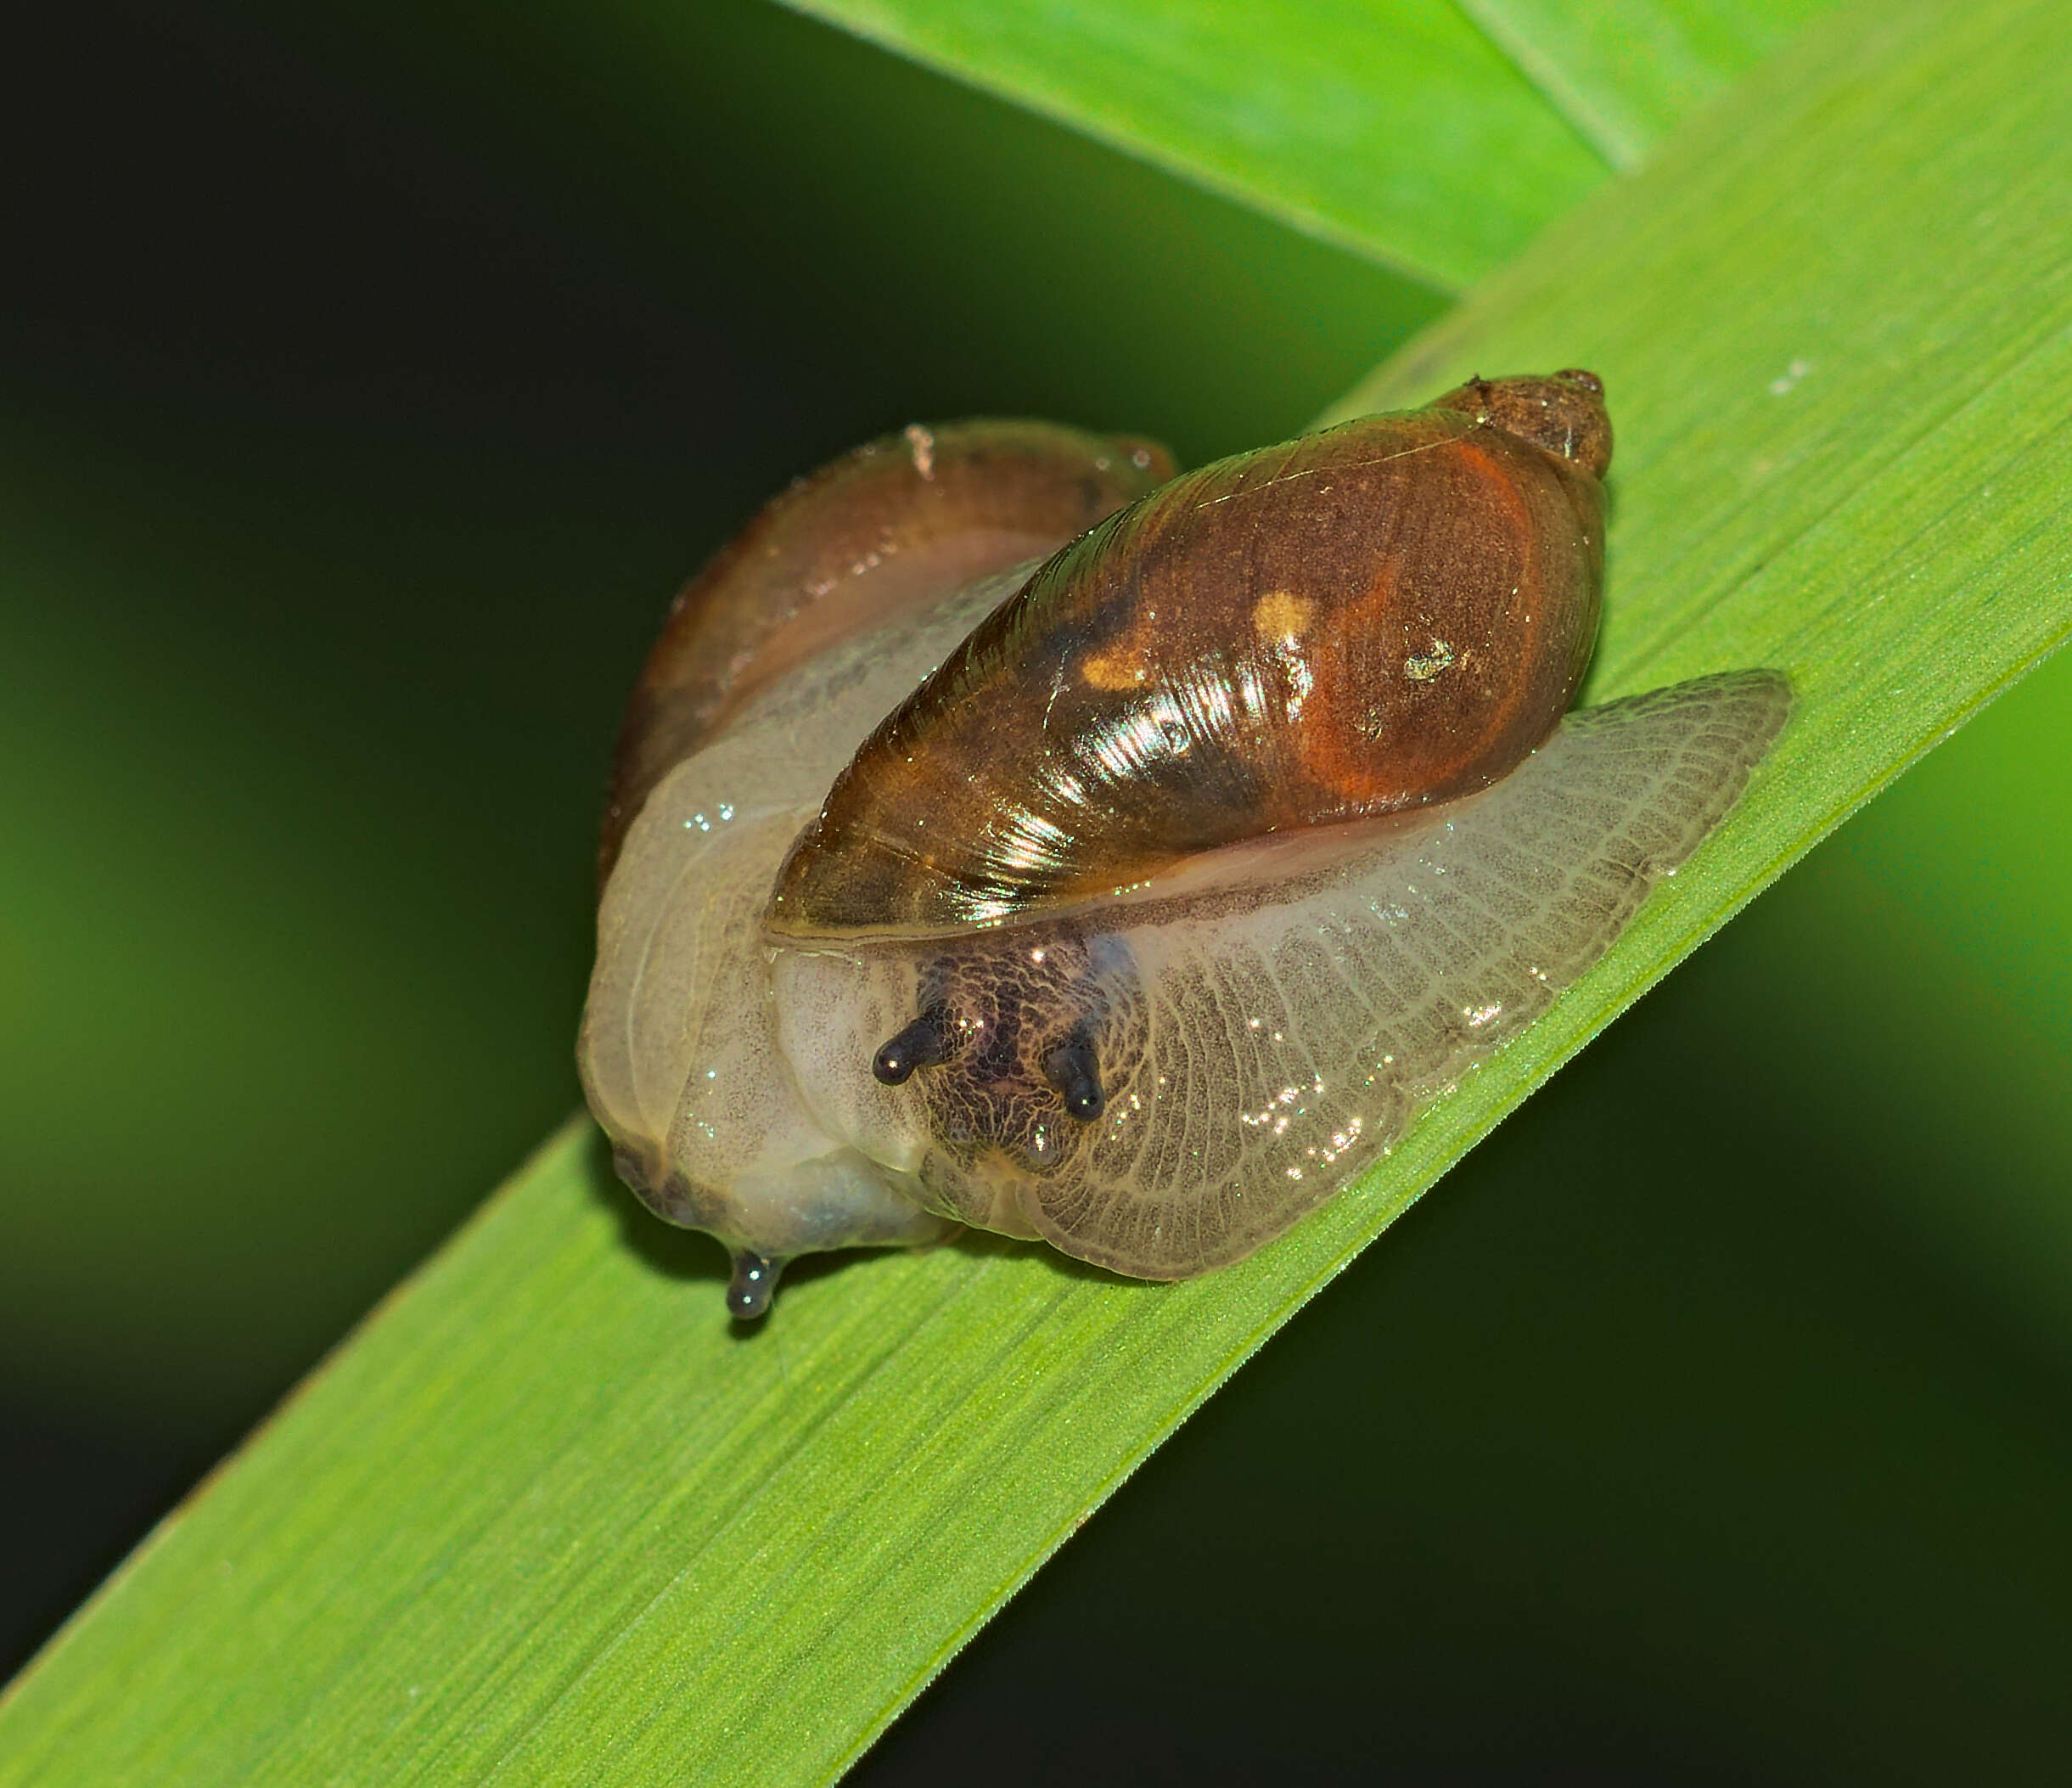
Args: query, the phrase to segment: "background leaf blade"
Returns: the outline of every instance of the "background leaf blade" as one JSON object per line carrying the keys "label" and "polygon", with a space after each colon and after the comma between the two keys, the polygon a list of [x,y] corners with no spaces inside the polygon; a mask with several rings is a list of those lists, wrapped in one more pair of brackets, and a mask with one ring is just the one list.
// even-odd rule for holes
{"label": "background leaf blade", "polygon": [[1670,129],[1776,51],[1825,6],[1823,0],[1735,0],[1722,5],[1703,0],[1620,0],[1582,8],[1537,0],[1459,0],[1463,8],[1614,169],[1631,170]]}
{"label": "background leaf blade", "polygon": [[1505,261],[1603,178],[1605,163],[1509,60],[1447,0],[1166,8],[1146,1],[1062,6],[1024,0],[974,8],[947,0],[787,0],[806,10],[1232,195],[1296,228],[1358,249],[1444,290],[1457,289]]}

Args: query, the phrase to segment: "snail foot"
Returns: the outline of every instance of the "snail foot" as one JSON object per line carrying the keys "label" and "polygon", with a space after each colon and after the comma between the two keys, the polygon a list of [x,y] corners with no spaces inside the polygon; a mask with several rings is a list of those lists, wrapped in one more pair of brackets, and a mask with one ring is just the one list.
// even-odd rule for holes
{"label": "snail foot", "polygon": [[1042,1065],[1044,1077],[1061,1098],[1070,1116],[1083,1122],[1091,1122],[1101,1116],[1105,1106],[1105,1094],[1100,1082],[1098,1060],[1090,1040],[1080,1032],[1045,1053]]}

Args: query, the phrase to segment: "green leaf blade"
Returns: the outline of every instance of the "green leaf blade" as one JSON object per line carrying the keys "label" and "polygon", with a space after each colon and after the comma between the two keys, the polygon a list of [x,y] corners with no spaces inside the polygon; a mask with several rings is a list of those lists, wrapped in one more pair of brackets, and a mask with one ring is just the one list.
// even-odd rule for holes
{"label": "green leaf blade", "polygon": [[1629,187],[1602,196],[1361,395],[1362,402],[1424,396],[1463,369],[1592,363],[1607,374],[1620,425],[1612,615],[1594,690],[1609,695],[1704,669],[1775,663],[1800,679],[1801,711],[1740,812],[1551,1015],[1429,1116],[1383,1169],[1252,1261],[1190,1285],[1130,1287],[1002,1243],[844,1262],[800,1274],[761,1335],[736,1338],[720,1310],[716,1252],[640,1218],[581,1127],[570,1129],[114,1580],[0,1704],[0,1782],[653,1780],[820,1781],[851,1758],[993,1609],[1229,1371],[1534,1086],[1866,796],[2064,638],[2072,621],[2072,548],[2058,520],[2072,475],[2072,261],[2039,200],[2072,187],[2072,146],[2053,123],[2072,110],[2052,8],[2002,2],[1957,18],[1928,4],[1836,20]]}
{"label": "green leaf blade", "polygon": [[1357,249],[1444,290],[1457,290],[1502,263],[1603,179],[1606,164],[1496,47],[1446,0],[1393,0],[1381,8],[1357,0],[1171,8],[1146,0],[1061,4],[1022,0],[971,8],[952,0],[786,0],[789,3],[1255,206],[1303,231]]}
{"label": "green leaf blade", "polygon": [[1462,8],[1614,169],[1632,170],[1670,130],[1781,48],[1800,26],[1825,8],[1824,0],[1615,0],[1582,8],[1545,0],[1459,0]]}

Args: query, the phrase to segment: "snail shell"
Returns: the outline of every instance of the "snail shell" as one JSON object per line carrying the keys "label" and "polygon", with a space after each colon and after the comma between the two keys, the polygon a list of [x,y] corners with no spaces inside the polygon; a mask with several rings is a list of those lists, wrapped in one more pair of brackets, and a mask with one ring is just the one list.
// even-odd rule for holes
{"label": "snail shell", "polygon": [[756,693],[836,641],[1006,566],[1042,557],[1173,475],[1173,462],[1161,447],[1131,437],[1102,437],[1045,422],[991,419],[924,428],[867,443],[794,484],[764,509],[678,595],[631,696],[620,734],[600,842],[600,885],[609,877],[631,819],[658,782]]}
{"label": "snail shell", "polygon": [[[926,1243],[963,1223],[1030,1238],[1133,1277],[1175,1279],[1235,1260],[1289,1227],[1386,1148],[1420,1107],[1545,1009],[1727,811],[1787,715],[1788,686],[1766,671],[1717,676],[1564,718],[1598,627],[1609,423],[1592,374],[1470,382],[1418,412],[1372,418],[1208,467],[1126,502],[1168,469],[1154,448],[1025,425],[967,425],[869,449],[787,493],[691,588],[635,696],[609,823],[598,953],[579,1053],[587,1092],[629,1184],[665,1218],[710,1230],[736,1257],[730,1307],[760,1314],[785,1257],[856,1243]],[[917,524],[953,458],[982,527]],[[1014,429],[1016,495],[977,463]],[[862,536],[901,544],[867,565]],[[817,598],[830,563],[856,570]]]}

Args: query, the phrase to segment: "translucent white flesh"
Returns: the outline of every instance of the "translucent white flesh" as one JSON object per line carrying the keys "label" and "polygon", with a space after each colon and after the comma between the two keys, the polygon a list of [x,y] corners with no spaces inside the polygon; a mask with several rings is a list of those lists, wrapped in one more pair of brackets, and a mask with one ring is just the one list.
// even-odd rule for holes
{"label": "translucent white flesh", "polygon": [[[1332,1194],[1397,1138],[1420,1106],[1522,1028],[1610,944],[1659,876],[1677,867],[1730,807],[1787,712],[1783,679],[1760,672],[1710,678],[1569,717],[1541,751],[1488,792],[1422,814],[1287,844],[1245,847],[1187,866],[1174,894],[944,942],[772,949],[760,926],[778,863],[859,740],[1008,588],[1013,574],[800,667],[662,784],[637,821],[607,892],[579,1057],[592,1108],[619,1147],[622,1167],[661,1215],[711,1230],[730,1246],[776,1257],[854,1243],[932,1240],[952,1221],[1048,1240],[1070,1254],[1143,1278],[1183,1278],[1249,1253]],[[890,1088],[873,1074],[874,1054],[922,1009],[924,985],[958,1020],[958,1053]],[[1097,1057],[1107,1107],[1091,1124],[1070,1117],[1041,1064],[1077,1030]]]}
{"label": "translucent white flesh", "polygon": [[[1042,1236],[1070,1254],[1137,1277],[1184,1278],[1249,1253],[1330,1195],[1397,1138],[1417,1110],[1522,1029],[1611,943],[1659,876],[1682,863],[1732,804],[1787,714],[1789,694],[1782,678],[1758,672],[1709,678],[1569,717],[1541,751],[1486,793],[1375,828],[1363,849],[1349,827],[1325,849],[1286,852],[1287,876],[1266,882],[1258,860],[1233,860],[1241,882],[1166,900],[984,934],[963,947],[958,974],[988,1019],[997,1009],[985,990],[1010,982],[1032,1030],[1019,1085],[962,1086],[957,1060],[888,1089],[870,1074],[871,1051],[915,1015],[920,977],[943,958],[941,944],[879,945],[839,953],[780,953],[775,964],[779,1041],[825,1128],[919,1184],[934,1206],[978,1227]],[[1039,1059],[1087,1011],[1101,1015],[1095,1035],[1108,1106],[1098,1121],[1081,1126],[1044,1095]],[[1069,957],[1064,986],[1047,971]]]}
{"label": "translucent white flesh", "polygon": [[649,799],[628,835],[600,905],[598,952],[578,1046],[578,1064],[592,1110],[615,1144],[621,1172],[660,1216],[716,1234],[729,1246],[775,1257],[855,1244],[933,1240],[947,1228],[813,1118],[778,1048],[761,917],[778,863],[862,739],[1028,572],[1026,565],[973,586],[942,604],[826,651],[755,699],[722,734],[672,772]]}

